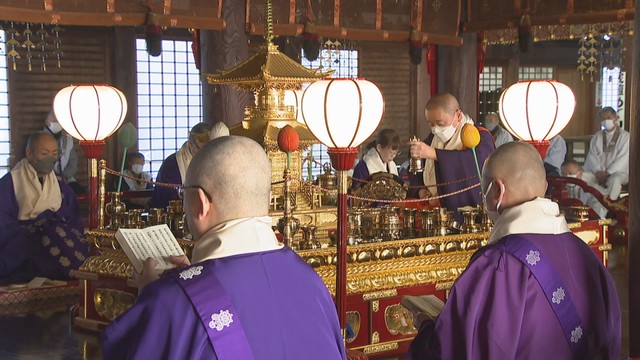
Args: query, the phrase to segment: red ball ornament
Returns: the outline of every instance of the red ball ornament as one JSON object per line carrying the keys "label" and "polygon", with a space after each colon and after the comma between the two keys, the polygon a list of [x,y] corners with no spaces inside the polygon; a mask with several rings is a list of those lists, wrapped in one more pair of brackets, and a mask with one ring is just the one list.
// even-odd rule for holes
{"label": "red ball ornament", "polygon": [[300,142],[299,136],[295,128],[290,125],[285,125],[280,131],[278,135],[278,145],[280,150],[284,152],[292,152],[297,150],[299,146]]}

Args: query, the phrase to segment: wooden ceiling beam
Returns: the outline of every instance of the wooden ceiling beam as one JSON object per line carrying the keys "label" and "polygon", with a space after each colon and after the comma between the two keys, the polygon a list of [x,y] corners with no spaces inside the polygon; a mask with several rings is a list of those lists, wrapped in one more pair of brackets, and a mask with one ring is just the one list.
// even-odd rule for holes
{"label": "wooden ceiling beam", "polygon": [[[340,27],[324,26],[316,26],[316,30],[319,36],[329,38],[343,38],[358,41],[392,41],[396,42],[409,41],[409,31],[403,31],[364,29],[357,29]],[[462,37],[426,33],[422,33],[423,37],[421,41],[425,44],[431,44],[455,46],[461,46],[463,42]],[[273,29],[275,35],[280,36],[301,36],[304,26],[300,24],[274,24]],[[248,30],[251,35],[264,35],[264,26],[261,24],[251,24]]]}
{"label": "wooden ceiling beam", "polygon": [[[613,22],[633,20],[635,15],[635,9],[623,9],[611,11],[553,16],[536,16],[532,14],[530,17],[532,25],[562,25],[591,24]],[[468,32],[474,32],[490,30],[496,30],[513,28],[517,27],[518,19],[514,17],[510,18],[500,18],[490,21],[472,21],[463,25],[463,31]]]}
{"label": "wooden ceiling beam", "polygon": [[[0,6],[0,20],[20,22],[52,24],[86,26],[141,26],[145,25],[147,12],[133,13],[123,13],[71,12],[49,11],[31,9],[19,8],[7,6]],[[192,28],[208,30],[220,30],[226,28],[226,23],[223,19],[214,17],[171,15],[167,15],[157,14],[160,26],[171,28]]]}

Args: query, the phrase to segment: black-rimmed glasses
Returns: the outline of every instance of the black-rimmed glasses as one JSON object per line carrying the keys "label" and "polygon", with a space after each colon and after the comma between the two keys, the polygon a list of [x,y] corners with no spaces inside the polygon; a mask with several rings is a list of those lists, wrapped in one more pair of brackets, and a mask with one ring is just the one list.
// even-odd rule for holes
{"label": "black-rimmed glasses", "polygon": [[178,188],[178,194],[180,199],[184,199],[184,190],[187,189],[201,189],[209,201],[210,202],[212,202],[212,198],[209,194],[202,186],[198,185],[183,185]]}

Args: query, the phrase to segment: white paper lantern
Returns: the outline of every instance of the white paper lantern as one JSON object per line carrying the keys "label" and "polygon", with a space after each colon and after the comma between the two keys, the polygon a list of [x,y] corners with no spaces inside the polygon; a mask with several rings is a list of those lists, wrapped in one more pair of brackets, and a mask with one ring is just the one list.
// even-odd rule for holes
{"label": "white paper lantern", "polygon": [[377,128],[382,118],[384,110],[384,100],[380,89],[372,82],[362,79],[331,79],[314,82],[306,89],[302,97],[302,116],[309,130],[324,144],[330,148],[351,148],[356,147],[369,138]]}
{"label": "white paper lantern", "polygon": [[573,114],[576,104],[575,97],[572,91],[566,84],[552,80],[521,81],[508,87],[502,94],[499,101],[499,112],[504,128],[517,138],[526,141],[548,141],[562,131],[568,124]]}
{"label": "white paper lantern", "polygon": [[62,128],[71,136],[81,141],[102,141],[116,131],[123,124],[127,111],[127,102],[123,93],[114,87],[107,85],[71,85],[60,90],[55,97],[53,105],[55,115]]}

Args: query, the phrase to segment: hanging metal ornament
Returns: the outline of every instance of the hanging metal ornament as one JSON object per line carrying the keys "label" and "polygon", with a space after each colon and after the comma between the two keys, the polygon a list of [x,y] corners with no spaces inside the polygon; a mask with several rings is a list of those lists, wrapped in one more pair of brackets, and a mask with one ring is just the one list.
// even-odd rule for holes
{"label": "hanging metal ornament", "polygon": [[37,46],[32,42],[31,37],[33,34],[30,28],[30,24],[28,22],[22,36],[26,37],[25,38],[25,40],[22,44],[22,48],[26,48],[26,57],[27,61],[28,71],[32,71],[32,50]]}
{"label": "hanging metal ornament", "polygon": [[15,72],[17,69],[17,59],[22,58],[16,49],[16,46],[18,46],[21,44],[15,38],[18,32],[15,28],[13,22],[10,23],[10,28],[5,31],[10,35],[10,39],[7,42],[7,44],[10,48],[8,55],[11,59],[12,63],[12,68]]}
{"label": "hanging metal ornament", "polygon": [[47,57],[46,48],[47,44],[46,39],[49,35],[45,29],[44,24],[40,24],[40,28],[36,33],[37,37],[38,35],[39,40],[37,44],[40,50],[41,66],[42,71],[47,71],[46,65],[46,61]]}
{"label": "hanging metal ornament", "polygon": [[57,61],[57,67],[61,69],[61,57],[63,53],[61,49],[61,44],[60,33],[65,30],[63,29],[58,25],[55,25],[52,29],[53,32],[55,36],[54,39],[54,44],[55,48],[53,52],[56,57]]}

